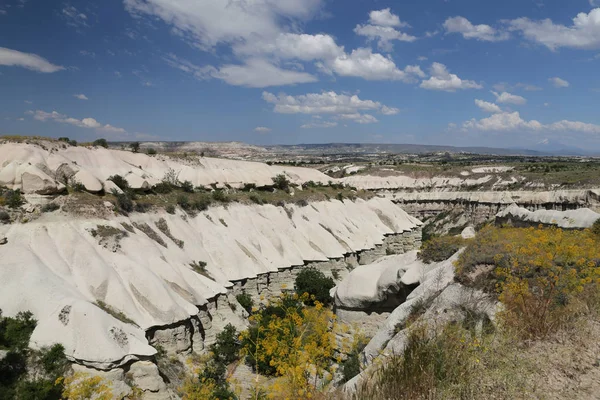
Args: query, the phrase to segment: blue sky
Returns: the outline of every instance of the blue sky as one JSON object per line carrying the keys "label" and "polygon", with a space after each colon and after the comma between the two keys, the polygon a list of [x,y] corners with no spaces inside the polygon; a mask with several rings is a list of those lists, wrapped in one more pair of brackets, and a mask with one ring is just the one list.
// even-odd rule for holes
{"label": "blue sky", "polygon": [[260,144],[347,142],[407,143],[531,147],[547,140],[590,150],[600,150],[600,0],[423,0],[410,2],[353,0],[107,0],[101,1],[1,0],[0,9],[0,134],[67,136],[81,140],[104,137],[110,140],[168,140],[241,141]]}

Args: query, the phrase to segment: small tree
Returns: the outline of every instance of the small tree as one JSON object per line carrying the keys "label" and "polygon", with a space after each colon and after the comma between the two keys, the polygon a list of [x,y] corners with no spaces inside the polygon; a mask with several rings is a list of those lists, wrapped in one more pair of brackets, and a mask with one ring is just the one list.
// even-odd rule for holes
{"label": "small tree", "polygon": [[291,182],[290,182],[284,174],[280,174],[272,178],[273,184],[274,187],[280,190],[288,190]]}
{"label": "small tree", "polygon": [[336,285],[331,277],[327,277],[320,271],[315,268],[310,267],[302,270],[298,275],[295,282],[296,293],[301,296],[307,293],[310,297],[304,302],[309,305],[313,305],[318,302],[324,305],[329,305],[332,301],[329,291]]}
{"label": "small tree", "polygon": [[600,218],[594,222],[594,223],[591,228],[592,233],[598,236],[600,236]]}
{"label": "small tree", "polygon": [[134,153],[138,153],[140,148],[140,143],[138,142],[131,142],[129,146]]}
{"label": "small tree", "polygon": [[106,139],[102,138],[98,139],[96,139],[93,143],[94,146],[98,146],[106,148],[108,148],[108,143]]}

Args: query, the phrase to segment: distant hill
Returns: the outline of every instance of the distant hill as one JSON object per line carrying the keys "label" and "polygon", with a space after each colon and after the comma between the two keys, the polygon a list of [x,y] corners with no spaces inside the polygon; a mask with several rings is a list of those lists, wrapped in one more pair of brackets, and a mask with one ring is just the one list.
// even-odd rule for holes
{"label": "distant hill", "polygon": [[396,144],[374,144],[331,143],[327,144],[310,144],[288,145],[264,146],[271,151],[278,152],[296,152],[301,151],[313,154],[349,154],[353,153],[360,154],[376,153],[407,154],[416,154],[442,152],[455,153],[468,153],[481,154],[504,155],[524,155],[533,156],[556,155],[554,152],[549,152],[525,149],[492,148],[490,147],[462,147],[438,145]]}

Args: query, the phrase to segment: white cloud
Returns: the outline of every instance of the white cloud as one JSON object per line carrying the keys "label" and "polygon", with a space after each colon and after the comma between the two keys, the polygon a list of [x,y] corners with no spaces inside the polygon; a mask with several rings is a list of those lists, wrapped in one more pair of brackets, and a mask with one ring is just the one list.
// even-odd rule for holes
{"label": "white cloud", "polygon": [[398,16],[392,13],[390,8],[386,8],[386,9],[370,11],[369,16],[369,22],[374,25],[382,26],[397,27],[411,27],[408,23],[401,21]]}
{"label": "white cloud", "polygon": [[147,15],[157,17],[173,27],[174,31],[199,47],[205,49],[211,48],[219,44],[230,44],[235,42],[266,39],[275,37],[284,30],[280,25],[280,21],[304,21],[313,17],[322,8],[322,0],[263,0],[241,1],[189,0],[124,0],[126,10],[135,15]]}
{"label": "white cloud", "polygon": [[510,104],[521,105],[526,104],[527,100],[521,96],[511,94],[507,92],[502,92],[501,94],[492,91],[491,93],[496,97],[496,101],[499,103]]}
{"label": "white cloud", "polygon": [[317,81],[316,77],[308,73],[291,70],[282,69],[266,60],[259,58],[251,59],[247,60],[245,64],[231,64],[222,66],[218,69],[212,66],[198,66],[184,59],[178,57],[172,54],[170,54],[163,58],[169,65],[192,75],[197,79],[204,80],[215,78],[220,79],[231,85],[260,88],[271,86],[277,86],[313,82]]}
{"label": "white cloud", "polygon": [[513,131],[522,129],[533,130],[540,130],[544,126],[539,122],[535,120],[529,121],[523,120],[518,112],[504,112],[502,113],[498,113],[486,118],[479,120],[473,119],[464,123],[463,128],[468,130],[472,129],[484,131]]}
{"label": "white cloud", "polygon": [[0,15],[6,15],[7,13],[7,11],[2,9],[0,9]]}
{"label": "white cloud", "polygon": [[308,73],[282,69],[263,59],[248,59],[244,65],[225,65],[219,68],[219,71],[212,74],[213,77],[223,80],[231,85],[259,88],[312,82],[319,80],[314,76]]}
{"label": "white cloud", "polygon": [[417,57],[417,60],[420,61],[427,61],[428,59],[428,57],[424,56],[421,56]]}
{"label": "white cloud", "polygon": [[84,118],[80,120],[78,119],[66,116],[55,111],[47,112],[40,110],[28,111],[27,114],[33,115],[33,118],[39,121],[53,121],[73,125],[81,128],[92,129],[102,132],[117,134],[125,134],[127,133],[125,129],[116,127],[109,124],[102,124],[93,118]]}
{"label": "white cloud", "polygon": [[551,82],[555,88],[565,88],[570,86],[569,82],[558,77],[552,77],[554,78],[549,78],[549,82]]}
{"label": "white cloud", "polygon": [[275,95],[268,92],[263,92],[262,96],[265,101],[274,105],[274,111],[278,113],[289,114],[348,114],[356,114],[362,111],[380,112],[385,115],[392,115],[398,113],[398,109],[385,106],[379,102],[368,100],[362,100],[356,95],[339,94],[332,91],[330,92],[316,93],[294,96],[283,94]]}
{"label": "white cloud", "polygon": [[483,100],[475,99],[475,104],[482,110],[489,113],[500,113],[503,111],[502,110],[497,104],[484,101]]}
{"label": "white cloud", "polygon": [[399,113],[400,111],[400,109],[386,106],[385,105],[381,108],[380,112],[381,114],[386,115],[395,115]]}
{"label": "white cloud", "polygon": [[369,24],[357,25],[354,30],[356,34],[367,37],[370,40],[378,40],[378,48],[389,53],[393,50],[393,46],[392,41],[395,40],[407,42],[412,42],[416,40],[416,37],[399,31],[394,28],[401,27],[410,27],[410,25],[400,20],[398,16],[391,13],[390,8],[381,10],[371,11],[369,15]]}
{"label": "white cloud", "polygon": [[435,90],[453,92],[457,90],[474,89],[481,89],[482,85],[470,80],[463,80],[454,74],[450,74],[445,65],[437,62],[432,64],[430,69],[431,77],[427,80],[423,80],[420,86],[422,88],[430,90]]}
{"label": "white cloud", "polygon": [[68,25],[77,28],[86,27],[88,26],[87,22],[88,20],[87,16],[83,13],[79,12],[76,8],[71,5],[65,5],[61,11],[61,16],[66,20]]}
{"label": "white cloud", "polygon": [[264,134],[270,132],[271,132],[271,128],[260,126],[259,126],[255,128],[254,127],[254,131],[258,133]]}
{"label": "white cloud", "polygon": [[529,121],[522,119],[518,112],[502,112],[480,120],[473,119],[463,124],[463,129],[469,130],[492,131],[520,131],[525,130],[533,132],[552,131],[569,133],[576,132],[590,134],[600,134],[600,125],[591,124],[582,122],[564,120],[545,125],[536,120]]}
{"label": "white cloud", "polygon": [[269,54],[281,59],[297,59],[305,61],[324,59],[330,59],[344,54],[344,48],[337,45],[334,39],[330,35],[322,34],[311,35],[307,34],[285,33],[281,33],[272,40],[254,40],[235,45],[233,49],[238,55],[251,56],[255,56],[258,54]]}
{"label": "white cloud", "polygon": [[333,121],[326,121],[322,122],[312,122],[301,125],[301,128],[305,129],[320,128],[331,128],[335,127],[339,124],[338,123]]}
{"label": "white cloud", "polygon": [[391,41],[395,40],[407,42],[412,42],[416,40],[416,37],[400,31],[388,26],[364,25],[358,25],[355,27],[354,32],[359,35],[367,37],[370,40],[378,40],[378,47],[380,50],[389,52],[393,50],[393,45]]}
{"label": "white cloud", "polygon": [[474,25],[464,17],[458,16],[456,17],[448,18],[443,24],[447,33],[459,33],[466,39],[474,39],[482,41],[498,41],[507,40],[509,37],[508,33],[499,31],[488,25],[482,24],[478,25]]}
{"label": "white cloud", "polygon": [[549,19],[534,21],[528,18],[520,18],[510,21],[506,21],[510,30],[519,32],[527,39],[536,43],[542,44],[552,50],[555,50],[561,47],[566,47],[578,49],[596,49],[600,48],[600,7],[592,10],[587,14],[583,12],[578,14],[573,20],[573,24],[569,26],[555,23]]}
{"label": "white cloud", "polygon": [[352,51],[350,55],[346,54],[333,60],[329,66],[332,71],[341,76],[346,76],[361,77],[368,80],[399,80],[405,82],[415,82],[417,77],[424,77],[425,75],[419,66],[407,66],[404,70],[400,70],[390,58],[377,53],[372,53],[371,49],[365,48],[359,48]]}
{"label": "white cloud", "polygon": [[600,134],[600,125],[591,124],[577,121],[561,120],[563,121],[556,122],[549,125],[548,126],[549,129],[555,131],[572,131],[585,133]]}
{"label": "white cloud", "polygon": [[83,94],[74,94],[73,96],[78,99],[83,100],[88,100],[87,96],[86,96]]}
{"label": "white cloud", "polygon": [[369,114],[366,114],[355,113],[351,114],[341,114],[337,116],[337,118],[342,119],[351,120],[355,122],[360,124],[364,124],[377,123],[378,121],[375,117]]}
{"label": "white cloud", "polygon": [[26,53],[2,47],[0,47],[0,65],[5,66],[16,66],[21,67],[35,71],[45,73],[53,73],[64,69],[64,67],[52,64],[47,60],[37,55],[30,53]]}

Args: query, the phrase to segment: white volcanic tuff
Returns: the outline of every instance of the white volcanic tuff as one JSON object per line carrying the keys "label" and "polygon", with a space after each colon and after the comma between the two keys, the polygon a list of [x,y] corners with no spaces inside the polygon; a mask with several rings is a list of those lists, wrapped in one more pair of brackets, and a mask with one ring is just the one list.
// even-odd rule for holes
{"label": "white volcanic tuff", "polygon": [[555,225],[561,228],[581,229],[591,227],[596,220],[600,219],[600,214],[586,208],[574,210],[561,211],[549,210],[537,210],[533,212],[515,205],[512,205],[496,215],[497,218],[509,218],[513,220],[517,220],[534,224],[540,224]]}
{"label": "white volcanic tuff", "polygon": [[68,147],[64,149],[58,144],[47,142],[51,149],[47,150],[39,146],[22,143],[5,143],[0,146],[0,184],[22,189],[26,192],[34,192],[22,184],[22,176],[26,169],[35,168],[35,174],[51,181],[59,190],[63,186],[46,174],[55,172],[61,165],[66,164],[77,173],[78,177],[89,191],[98,191],[98,182],[104,183],[111,175],[123,175],[134,189],[148,187],[160,182],[168,171],[173,170],[180,180],[189,180],[196,186],[207,186],[213,183],[228,184],[234,187],[239,187],[246,183],[254,183],[260,186],[272,184],[272,178],[284,172],[293,183],[303,183],[310,180],[323,183],[334,180],[315,169],[297,167],[271,166],[262,163],[223,159],[201,158],[199,163],[191,163],[163,156],[150,156],[140,153],[100,148]]}
{"label": "white volcanic tuff", "polygon": [[568,203],[587,204],[590,198],[600,199],[600,189],[593,189],[589,190],[567,190],[545,191],[521,191],[467,192],[398,192],[387,194],[385,197],[403,202],[442,201],[457,201],[499,204],[510,204],[514,203],[521,204]]}
{"label": "white volcanic tuff", "polygon": [[[373,304],[382,302],[387,299],[388,294],[397,292],[400,284],[414,284],[419,282],[419,272],[423,269],[423,264],[417,260],[417,251],[412,251],[401,255],[396,255],[383,258],[371,264],[357,266],[335,289],[335,303],[339,306],[351,309],[364,309]],[[407,274],[411,275],[404,283],[403,278]]]}
{"label": "white volcanic tuff", "polygon": [[384,189],[417,188],[422,188],[433,187],[437,188],[456,187],[463,185],[480,185],[489,182],[493,177],[488,175],[475,179],[467,179],[451,177],[415,178],[401,175],[384,177],[365,175],[354,175],[339,179],[340,182],[357,188],[369,190]]}
{"label": "white volcanic tuff", "polygon": [[[145,343],[144,329],[176,323],[197,314],[199,306],[220,293],[225,293],[231,282],[301,264],[306,260],[324,260],[341,257],[346,253],[371,248],[381,243],[383,235],[408,231],[418,226],[420,222],[404,213],[398,206],[387,200],[376,198],[369,200],[317,202],[304,207],[290,205],[285,207],[231,204],[226,208],[214,207],[195,217],[165,214],[132,214],[131,218],[117,217],[111,220],[72,219],[59,214],[45,214],[33,222],[0,226],[0,235],[9,237],[9,243],[0,247],[0,281],[3,287],[0,293],[0,307],[10,316],[19,311],[31,310],[40,322],[32,338],[35,345],[42,346],[58,342],[64,345],[69,356],[100,368],[117,365],[130,357],[154,354],[154,350]],[[121,249],[114,252],[100,245],[90,232],[99,225],[108,225],[124,230],[120,222],[147,224],[168,246],[163,246],[138,229],[120,241]],[[99,299],[134,321],[140,328],[120,322],[93,305]],[[183,250],[154,225],[161,218],[165,219],[173,237],[185,241]],[[216,282],[193,271],[189,264],[195,261],[207,262],[206,269]],[[69,305],[68,324],[64,325],[59,316]]]}

